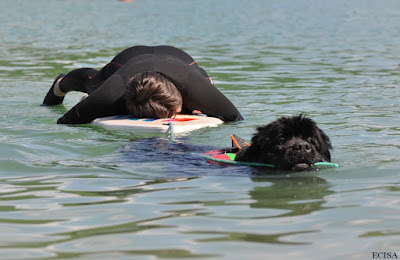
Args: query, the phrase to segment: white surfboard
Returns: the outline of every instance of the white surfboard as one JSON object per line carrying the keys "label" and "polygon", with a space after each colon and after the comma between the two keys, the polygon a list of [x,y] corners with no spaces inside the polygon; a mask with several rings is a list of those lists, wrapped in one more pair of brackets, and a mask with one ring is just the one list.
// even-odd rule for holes
{"label": "white surfboard", "polygon": [[157,119],[145,118],[135,118],[131,116],[127,115],[123,115],[100,118],[94,120],[91,124],[93,125],[100,126],[105,128],[122,130],[135,132],[148,133],[166,133],[170,132],[171,122],[172,124],[174,134],[185,133],[207,127],[217,127],[218,125],[223,123],[223,121],[217,118],[204,116],[192,115],[183,115],[179,114],[174,118]]}

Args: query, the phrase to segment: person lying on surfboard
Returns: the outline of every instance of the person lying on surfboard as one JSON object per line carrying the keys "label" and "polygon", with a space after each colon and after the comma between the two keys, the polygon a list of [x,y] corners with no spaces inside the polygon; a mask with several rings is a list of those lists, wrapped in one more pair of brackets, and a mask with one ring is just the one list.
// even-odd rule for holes
{"label": "person lying on surfboard", "polygon": [[66,94],[71,91],[80,91],[90,95],[81,101],[58,119],[57,124],[82,124],[89,123],[97,118],[117,115],[130,114],[139,118],[149,117],[154,118],[161,118],[172,117],[178,113],[187,114],[195,110],[199,110],[206,115],[219,118],[224,121],[236,121],[245,119],[228,98],[217,89],[208,75],[189,54],[177,48],[170,46],[134,46],[123,51],[117,55],[99,71],[91,68],[81,68],[73,70],[66,75],[60,74],[54,81],[43,102],[44,107],[61,104]]}

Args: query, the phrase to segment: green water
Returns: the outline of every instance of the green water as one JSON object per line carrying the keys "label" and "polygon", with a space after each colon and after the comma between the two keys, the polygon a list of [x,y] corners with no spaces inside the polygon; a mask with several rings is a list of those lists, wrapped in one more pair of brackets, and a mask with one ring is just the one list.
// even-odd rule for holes
{"label": "green water", "polygon": [[[107,0],[86,1],[2,0],[0,7],[0,259],[147,259],[170,258],[245,259],[373,259],[373,252],[394,252],[400,257],[400,22],[400,1],[308,1],[188,1],[134,0],[130,3]],[[176,46],[188,52],[209,72],[217,86],[235,103],[247,120],[193,132],[172,144],[162,137],[154,139],[87,126],[72,127],[56,125],[56,120],[78,101],[79,95],[69,94],[63,106],[48,108],[40,105],[55,76],[78,67],[100,68],[121,50],[136,44],[156,45],[167,44]],[[304,113],[313,118],[330,137],[334,146],[333,161],[340,164],[341,168],[289,175],[263,175],[247,166],[222,167],[208,164],[201,159],[186,154],[208,147],[225,147],[230,145],[229,136],[232,132],[249,140],[257,127],[278,117]]]}

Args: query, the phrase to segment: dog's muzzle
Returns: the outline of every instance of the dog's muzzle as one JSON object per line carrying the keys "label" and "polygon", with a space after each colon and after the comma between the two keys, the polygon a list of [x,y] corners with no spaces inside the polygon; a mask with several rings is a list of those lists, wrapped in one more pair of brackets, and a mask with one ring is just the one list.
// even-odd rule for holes
{"label": "dog's muzzle", "polygon": [[310,143],[306,141],[301,139],[297,139],[290,147],[288,150],[287,159],[287,160],[292,166],[291,170],[300,171],[305,170],[311,167],[315,161],[315,155],[313,151],[312,147]]}

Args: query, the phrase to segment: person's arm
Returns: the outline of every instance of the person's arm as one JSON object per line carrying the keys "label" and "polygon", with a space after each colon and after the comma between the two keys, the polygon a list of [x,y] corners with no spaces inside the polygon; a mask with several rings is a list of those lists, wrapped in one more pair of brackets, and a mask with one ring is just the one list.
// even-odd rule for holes
{"label": "person's arm", "polygon": [[128,113],[126,112],[125,103],[123,97],[126,91],[125,83],[119,74],[115,74],[108,79],[95,91],[72,108],[57,121],[58,124],[85,124],[90,122],[97,118],[121,114]]}
{"label": "person's arm", "polygon": [[202,74],[195,70],[190,70],[188,76],[186,86],[182,94],[185,109],[190,110],[199,110],[203,113],[209,116],[217,117],[225,121],[237,121],[244,120],[244,118],[238,110],[228,98],[213,85],[210,82],[208,78],[204,78]]}

